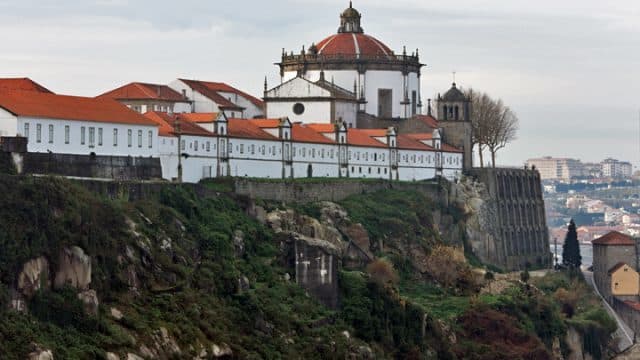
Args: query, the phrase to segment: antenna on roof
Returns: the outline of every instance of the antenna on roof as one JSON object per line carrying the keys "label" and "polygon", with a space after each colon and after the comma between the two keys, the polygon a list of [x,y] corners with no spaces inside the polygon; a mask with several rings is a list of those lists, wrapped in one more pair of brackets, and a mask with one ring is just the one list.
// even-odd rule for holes
{"label": "antenna on roof", "polygon": [[453,85],[455,88],[456,84],[456,72],[455,69],[452,73],[453,77]]}

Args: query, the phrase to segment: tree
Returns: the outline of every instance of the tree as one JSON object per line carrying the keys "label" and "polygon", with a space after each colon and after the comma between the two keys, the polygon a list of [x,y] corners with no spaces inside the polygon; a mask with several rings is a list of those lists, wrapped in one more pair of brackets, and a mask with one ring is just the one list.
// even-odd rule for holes
{"label": "tree", "polygon": [[478,92],[471,89],[466,91],[466,96],[471,100],[472,141],[473,145],[478,147],[480,166],[484,168],[484,150],[487,149],[491,152],[492,166],[495,167],[495,160],[497,151],[505,147],[507,143],[511,142],[516,138],[516,134],[518,127],[518,119],[514,112],[499,99],[495,100],[487,94],[483,92]]}
{"label": "tree", "polygon": [[563,246],[562,259],[563,257],[562,264],[572,269],[580,268],[581,264],[581,258],[579,245],[577,235],[576,226],[574,220],[572,219],[569,224],[568,229]]}

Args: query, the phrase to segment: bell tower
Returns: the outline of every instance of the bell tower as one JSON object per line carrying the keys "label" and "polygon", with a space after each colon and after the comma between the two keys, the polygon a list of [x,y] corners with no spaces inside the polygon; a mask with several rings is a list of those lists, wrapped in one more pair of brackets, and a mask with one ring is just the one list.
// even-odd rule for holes
{"label": "bell tower", "polygon": [[452,145],[463,150],[464,155],[463,160],[464,170],[468,170],[472,168],[472,147],[471,99],[458,89],[455,80],[450,89],[442,96],[438,95],[437,102],[437,117],[440,128],[443,130],[442,136],[445,143]]}

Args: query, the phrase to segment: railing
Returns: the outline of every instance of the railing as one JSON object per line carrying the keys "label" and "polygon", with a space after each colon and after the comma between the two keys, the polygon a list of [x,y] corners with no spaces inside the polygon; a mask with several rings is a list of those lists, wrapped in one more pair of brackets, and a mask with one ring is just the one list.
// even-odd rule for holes
{"label": "railing", "polygon": [[398,62],[419,63],[419,56],[388,54],[390,55],[360,55],[330,54],[332,55],[298,54],[291,55],[289,54],[283,54],[282,59],[282,63],[306,61],[313,62],[332,62],[352,60],[373,61],[389,61]]}

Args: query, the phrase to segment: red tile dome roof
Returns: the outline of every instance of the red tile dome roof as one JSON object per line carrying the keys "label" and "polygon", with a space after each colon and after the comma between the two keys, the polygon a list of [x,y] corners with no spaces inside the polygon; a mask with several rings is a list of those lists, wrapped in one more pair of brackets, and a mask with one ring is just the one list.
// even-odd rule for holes
{"label": "red tile dome roof", "polygon": [[339,33],[328,37],[314,45],[319,55],[330,56],[340,55],[350,57],[388,57],[393,56],[393,52],[388,46],[371,36],[361,33]]}

